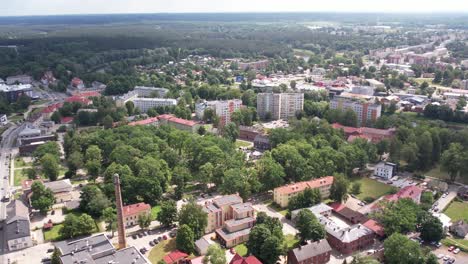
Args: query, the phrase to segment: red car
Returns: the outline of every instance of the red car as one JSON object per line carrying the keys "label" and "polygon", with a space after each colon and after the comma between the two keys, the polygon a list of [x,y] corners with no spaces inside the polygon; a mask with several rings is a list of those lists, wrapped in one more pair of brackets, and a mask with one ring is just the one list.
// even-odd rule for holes
{"label": "red car", "polygon": [[455,246],[451,245],[453,246],[448,247],[448,251],[450,252],[454,250],[455,248]]}
{"label": "red car", "polygon": [[167,236],[165,234],[163,237],[164,240],[167,240]]}

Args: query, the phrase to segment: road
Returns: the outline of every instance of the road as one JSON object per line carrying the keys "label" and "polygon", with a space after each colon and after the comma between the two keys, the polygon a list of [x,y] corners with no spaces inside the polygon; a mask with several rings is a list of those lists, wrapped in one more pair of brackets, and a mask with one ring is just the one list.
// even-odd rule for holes
{"label": "road", "polygon": [[437,209],[436,212],[443,212],[443,211],[457,195],[457,191],[459,187],[460,186],[454,185],[449,185],[449,188],[448,193],[445,198],[444,195],[439,198],[434,204],[434,209]]}

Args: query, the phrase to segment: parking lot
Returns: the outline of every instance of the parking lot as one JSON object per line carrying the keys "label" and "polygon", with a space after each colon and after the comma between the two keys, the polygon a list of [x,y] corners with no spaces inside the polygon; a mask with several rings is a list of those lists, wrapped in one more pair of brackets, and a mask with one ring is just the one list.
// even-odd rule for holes
{"label": "parking lot", "polygon": [[[158,242],[164,239],[164,237],[169,240],[171,237],[171,232],[174,238],[176,230],[168,228],[158,228],[145,233],[147,234],[145,236],[143,232],[138,232],[133,235],[127,237],[127,244],[130,246],[135,246],[139,250],[145,247],[148,251],[144,253],[148,257],[149,253],[153,246],[150,245],[150,241],[154,241],[156,239]],[[118,243],[118,237],[115,235],[113,239],[112,237],[112,242]]]}

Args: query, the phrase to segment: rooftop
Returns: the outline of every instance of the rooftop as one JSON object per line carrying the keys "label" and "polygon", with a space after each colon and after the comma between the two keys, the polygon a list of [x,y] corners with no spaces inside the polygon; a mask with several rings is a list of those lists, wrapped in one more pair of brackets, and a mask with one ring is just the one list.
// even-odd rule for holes
{"label": "rooftop", "polygon": [[159,121],[158,117],[153,117],[151,118],[150,118],[142,120],[132,122],[128,124],[129,126],[144,125],[146,125],[151,124]]}
{"label": "rooftop", "polygon": [[238,204],[232,205],[232,209],[235,211],[240,212],[245,212],[254,210],[251,203],[242,203]]}
{"label": "rooftop", "polygon": [[123,206],[123,213],[124,217],[127,216],[136,214],[142,212],[146,211],[151,210],[151,206],[148,204],[142,202],[140,203]]}
{"label": "rooftop", "polygon": [[422,189],[416,186],[406,186],[398,191],[396,194],[387,195],[385,198],[386,200],[391,201],[396,201],[400,199],[407,198],[409,198],[415,200],[421,195],[422,191]]}
{"label": "rooftop", "polygon": [[8,204],[6,208],[7,212],[7,216],[4,227],[5,228],[4,233],[5,237],[9,240],[14,239],[30,236],[30,230],[29,211],[25,204],[19,200],[14,200]]}
{"label": "rooftop", "polygon": [[45,182],[44,185],[45,187],[50,189],[55,193],[71,191],[72,187],[73,187],[70,181],[70,179],[63,179],[65,180],[61,180],[49,182]]}
{"label": "rooftop", "polygon": [[276,188],[275,191],[279,193],[285,194],[292,193],[300,192],[306,189],[307,188],[318,188],[324,186],[328,186],[332,184],[333,182],[334,177],[332,176],[327,176],[321,178],[315,179],[308,181],[300,182]]}
{"label": "rooftop", "polygon": [[325,253],[330,251],[332,250],[329,244],[326,239],[324,239],[314,242],[310,242],[309,244],[302,246],[297,247],[299,248],[292,249],[293,254],[294,254],[298,262],[300,262]]}
{"label": "rooftop", "polygon": [[213,202],[216,206],[221,207],[228,205],[232,205],[236,204],[241,203],[243,202],[241,197],[236,194],[231,194],[233,195],[227,195],[214,199]]}
{"label": "rooftop", "polygon": [[177,250],[175,250],[168,254],[169,255],[164,256],[164,262],[168,263],[166,264],[178,263],[177,261],[185,258],[189,255],[181,251]]}
{"label": "rooftop", "polygon": [[216,233],[224,239],[224,240],[229,241],[230,241],[239,237],[244,236],[250,234],[251,228],[249,228],[241,230],[234,232],[231,233],[223,228],[221,228],[216,230]]}

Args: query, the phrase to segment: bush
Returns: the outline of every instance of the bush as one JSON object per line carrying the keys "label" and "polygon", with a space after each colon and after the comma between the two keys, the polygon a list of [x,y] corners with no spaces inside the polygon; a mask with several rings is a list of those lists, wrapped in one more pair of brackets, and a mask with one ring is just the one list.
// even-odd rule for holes
{"label": "bush", "polygon": [[362,200],[367,203],[371,203],[375,201],[375,198],[373,197],[366,197]]}
{"label": "bush", "polygon": [[67,131],[67,127],[63,125],[61,126],[57,129],[57,132],[62,133]]}

